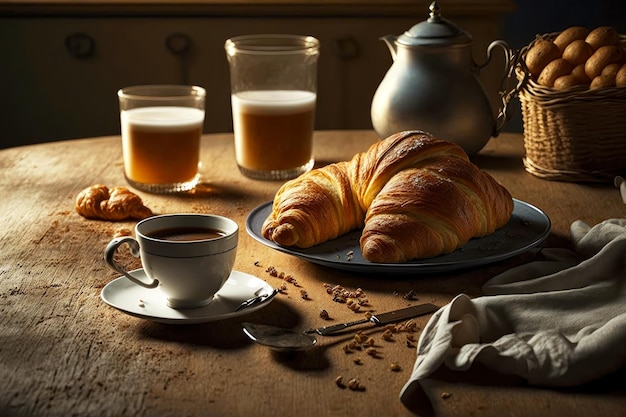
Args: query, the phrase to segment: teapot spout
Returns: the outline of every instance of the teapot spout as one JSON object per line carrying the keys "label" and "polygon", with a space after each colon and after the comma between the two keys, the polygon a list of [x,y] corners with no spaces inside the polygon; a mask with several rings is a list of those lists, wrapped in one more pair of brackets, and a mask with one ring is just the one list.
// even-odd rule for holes
{"label": "teapot spout", "polygon": [[397,36],[393,35],[387,35],[380,38],[379,39],[383,41],[387,46],[391,54],[393,60],[395,61],[397,50],[396,44],[395,42],[397,38]]}

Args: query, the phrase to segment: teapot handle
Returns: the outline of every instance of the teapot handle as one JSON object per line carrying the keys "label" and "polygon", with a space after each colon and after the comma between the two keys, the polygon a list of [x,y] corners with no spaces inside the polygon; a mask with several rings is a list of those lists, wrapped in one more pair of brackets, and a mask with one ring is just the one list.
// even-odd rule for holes
{"label": "teapot handle", "polygon": [[[525,63],[522,57],[521,51],[510,48],[506,42],[502,40],[495,40],[488,46],[487,53],[487,59],[482,65],[478,65],[478,71],[482,70],[491,60],[494,48],[500,47],[504,50],[505,64],[505,71],[501,81],[499,94],[501,99],[501,104],[493,129],[492,136],[497,137],[506,123],[511,117],[508,106],[512,98],[516,96],[526,83],[528,79],[528,72],[525,68]],[[522,66],[524,77],[520,80],[513,87],[509,87],[511,80],[515,80],[515,70],[518,65]]]}

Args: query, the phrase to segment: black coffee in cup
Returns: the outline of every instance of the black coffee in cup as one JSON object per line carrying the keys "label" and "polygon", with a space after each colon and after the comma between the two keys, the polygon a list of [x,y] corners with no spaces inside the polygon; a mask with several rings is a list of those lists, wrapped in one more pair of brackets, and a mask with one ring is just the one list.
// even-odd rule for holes
{"label": "black coffee in cup", "polygon": [[192,241],[214,239],[219,237],[226,236],[225,232],[218,229],[199,227],[194,226],[192,227],[176,227],[160,229],[149,232],[147,236],[161,240],[176,241]]}

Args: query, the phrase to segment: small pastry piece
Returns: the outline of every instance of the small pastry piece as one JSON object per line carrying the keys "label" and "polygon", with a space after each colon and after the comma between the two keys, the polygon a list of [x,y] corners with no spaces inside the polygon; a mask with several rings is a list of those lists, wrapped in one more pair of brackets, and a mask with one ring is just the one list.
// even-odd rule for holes
{"label": "small pastry piece", "polygon": [[119,221],[129,219],[143,219],[153,215],[152,211],[144,205],[140,197],[124,187],[114,187],[110,189],[106,185],[96,184],[81,191],[76,198],[75,206],[77,213],[88,219],[92,219],[114,221]]}
{"label": "small pastry piece", "polygon": [[583,40],[578,39],[574,41],[567,46],[563,52],[562,58],[564,59],[574,66],[578,65],[583,64],[592,56],[595,51],[591,46]]}
{"label": "small pastry piece", "polygon": [[608,65],[614,63],[622,62],[624,53],[623,49],[619,46],[615,45],[609,45],[598,48],[594,53],[585,63],[585,71],[588,77],[592,80],[597,76],[601,74],[604,68]]}
{"label": "small pastry piece", "polygon": [[538,77],[545,67],[552,61],[561,57],[561,53],[556,45],[552,42],[548,40],[539,40],[528,51],[526,56],[525,63],[529,71],[535,78]]}
{"label": "small pastry piece", "polygon": [[564,53],[565,49],[576,40],[585,40],[588,35],[590,31],[589,29],[584,27],[579,26],[575,26],[564,30],[552,41],[559,49],[561,53]]}
{"label": "small pastry piece", "polygon": [[588,43],[596,50],[604,46],[611,45],[617,45],[620,39],[619,32],[614,28],[610,26],[601,26],[594,29],[589,33],[585,39],[587,43]]}
{"label": "small pastry piece", "polygon": [[620,87],[625,86],[626,86],[626,62],[624,65],[623,63],[619,71],[617,72],[616,77],[616,86]]}
{"label": "small pastry piece", "polygon": [[564,59],[560,58],[550,62],[542,71],[540,74],[537,82],[541,85],[549,87],[553,87],[556,79],[562,76],[570,74],[574,67],[573,65]]}

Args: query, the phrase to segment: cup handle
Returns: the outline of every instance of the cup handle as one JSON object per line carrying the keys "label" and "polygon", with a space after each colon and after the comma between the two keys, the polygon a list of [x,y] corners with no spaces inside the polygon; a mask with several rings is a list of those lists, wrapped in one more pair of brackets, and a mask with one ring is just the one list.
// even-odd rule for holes
{"label": "cup handle", "polygon": [[135,283],[146,288],[156,288],[159,283],[157,279],[151,279],[152,283],[145,282],[133,276],[114,261],[114,256],[119,246],[125,243],[129,244],[130,254],[137,258],[140,258],[139,243],[134,238],[126,236],[124,237],[116,238],[110,241],[105,250],[104,257],[108,265],[116,271]]}

